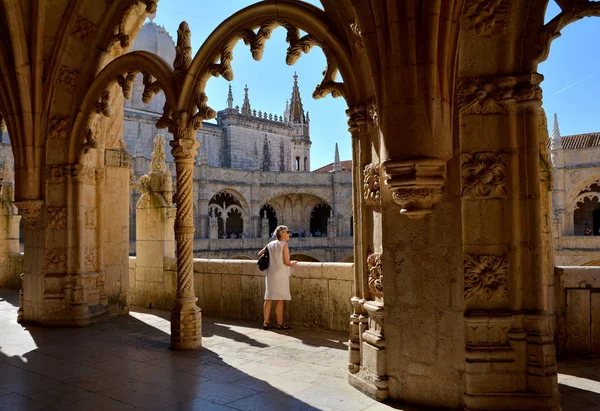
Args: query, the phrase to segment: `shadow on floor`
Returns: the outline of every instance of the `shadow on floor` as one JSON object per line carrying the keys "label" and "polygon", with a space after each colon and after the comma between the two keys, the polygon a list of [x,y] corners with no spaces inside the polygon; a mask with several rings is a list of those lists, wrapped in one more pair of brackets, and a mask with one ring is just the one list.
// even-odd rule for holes
{"label": "shadow on floor", "polygon": [[[234,365],[224,361],[221,355],[210,349],[183,352],[169,350],[170,338],[163,318],[143,313],[136,313],[84,328],[45,328],[30,324],[24,327],[16,323],[15,291],[0,289],[0,405],[1,410],[67,410],[71,409],[102,410],[227,410],[235,409],[300,410],[314,410],[318,409],[278,389],[269,383],[244,372]],[[236,337],[255,349],[268,346],[263,343],[254,343],[251,338],[242,337],[224,326],[206,326],[226,338]],[[235,362],[235,355],[228,360]]]}

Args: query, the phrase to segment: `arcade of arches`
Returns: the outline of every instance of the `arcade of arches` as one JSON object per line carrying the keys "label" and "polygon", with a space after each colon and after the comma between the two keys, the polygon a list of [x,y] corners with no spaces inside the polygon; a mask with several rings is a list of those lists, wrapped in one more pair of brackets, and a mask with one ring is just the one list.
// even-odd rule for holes
{"label": "arcade of arches", "polygon": [[[553,273],[546,118],[541,106],[539,63],[546,58],[551,42],[569,22],[600,13],[594,1],[560,0],[561,14],[544,25],[545,0],[516,1],[460,0],[322,0],[324,10],[293,0],[266,0],[242,10],[222,23],[193,55],[188,24],[179,26],[175,60],[169,63],[147,52],[126,53],[148,13],[156,12],[157,0],[65,0],[22,2],[0,0],[0,114],[10,133],[15,162],[15,201],[24,222],[25,259],[19,320],[61,326],[84,326],[112,314],[126,312],[128,279],[128,201],[128,171],[117,131],[124,99],[129,97],[135,76],[142,72],[145,101],[162,89],[167,100],[158,125],[174,135],[169,143],[176,166],[176,212],[174,216],[177,262],[176,299],[171,318],[171,345],[174,350],[201,348],[201,314],[196,302],[192,273],[194,225],[192,172],[199,145],[194,131],[216,114],[203,90],[211,77],[234,78],[230,64],[234,44],[242,39],[255,59],[260,59],[273,29],[287,30],[287,63],[291,65],[314,46],[322,47],[328,65],[313,97],[344,97],[353,149],[354,276],[347,379],[354,386],[374,397],[439,408],[559,410],[554,337]],[[235,225],[245,216],[224,196]],[[269,226],[274,215],[265,208]]]}

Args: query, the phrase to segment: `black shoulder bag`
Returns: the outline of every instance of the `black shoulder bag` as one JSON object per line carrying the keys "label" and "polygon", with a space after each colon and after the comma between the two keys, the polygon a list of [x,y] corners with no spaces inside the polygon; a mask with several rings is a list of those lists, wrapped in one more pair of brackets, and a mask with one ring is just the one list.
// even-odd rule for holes
{"label": "black shoulder bag", "polygon": [[269,252],[267,248],[264,253],[260,256],[257,262],[258,267],[260,271],[264,271],[268,269],[269,265]]}

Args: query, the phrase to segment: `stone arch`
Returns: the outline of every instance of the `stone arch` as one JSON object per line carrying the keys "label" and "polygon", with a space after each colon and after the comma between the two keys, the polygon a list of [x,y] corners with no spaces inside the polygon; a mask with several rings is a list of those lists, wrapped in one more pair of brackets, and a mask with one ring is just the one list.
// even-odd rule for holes
{"label": "stone arch", "polygon": [[576,203],[576,199],[583,194],[591,189],[594,184],[600,185],[600,174],[595,174],[590,177],[585,179],[578,183],[573,185],[573,186],[569,192],[567,198],[567,206],[574,207]]}
{"label": "stone arch", "polygon": [[[358,82],[351,60],[351,54],[349,45],[336,35],[336,31],[331,29],[332,25],[323,10],[308,4],[299,2],[279,2],[277,3],[260,3],[252,5],[236,13],[220,24],[210,35],[193,58],[189,68],[189,75],[185,77],[178,109],[193,113],[198,106],[200,117],[207,108],[205,90],[207,81],[213,76],[222,76],[230,82],[233,78],[233,72],[230,63],[233,58],[233,49],[240,39],[250,46],[253,58],[258,61],[262,58],[265,42],[276,27],[284,27],[288,32],[288,41],[290,45],[285,61],[290,65],[294,64],[303,52],[308,52],[315,45],[320,45],[328,62],[323,81],[316,88],[313,97],[318,98],[331,94],[335,97],[343,96],[350,107],[358,102]],[[343,75],[344,83],[335,82],[338,71]],[[300,29],[309,34],[300,39]]]}
{"label": "stone arch", "polygon": [[[110,63],[95,77],[82,102],[80,111],[75,121],[71,135],[69,153],[69,163],[81,163],[81,155],[97,145],[93,128],[93,121],[100,115],[110,117],[110,88],[115,84],[120,84],[124,95],[128,99],[133,81],[138,73],[143,73],[147,84],[146,94],[148,99],[161,90],[165,93],[167,107],[171,107],[176,102],[177,88],[173,69],[161,58],[145,51],[136,51],[124,55],[117,58]],[[85,142],[80,138],[76,136],[85,136]]]}
{"label": "stone arch", "polygon": [[225,233],[236,232],[240,234],[248,230],[246,228],[249,223],[249,211],[246,203],[242,195],[234,190],[227,189],[219,191],[212,196],[208,204],[210,217],[217,217],[218,231],[219,237]]}

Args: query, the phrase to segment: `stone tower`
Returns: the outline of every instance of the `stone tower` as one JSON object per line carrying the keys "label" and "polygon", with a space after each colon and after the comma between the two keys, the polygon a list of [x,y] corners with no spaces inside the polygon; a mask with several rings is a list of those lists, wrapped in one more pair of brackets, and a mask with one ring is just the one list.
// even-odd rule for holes
{"label": "stone tower", "polygon": [[293,75],[294,81],[290,103],[286,105],[285,119],[293,129],[292,140],[292,170],[297,171],[310,171],[310,149],[311,145],[309,127],[310,120],[308,114],[304,112],[298,85],[298,77],[296,73]]}

